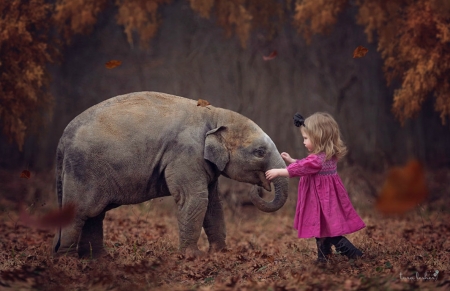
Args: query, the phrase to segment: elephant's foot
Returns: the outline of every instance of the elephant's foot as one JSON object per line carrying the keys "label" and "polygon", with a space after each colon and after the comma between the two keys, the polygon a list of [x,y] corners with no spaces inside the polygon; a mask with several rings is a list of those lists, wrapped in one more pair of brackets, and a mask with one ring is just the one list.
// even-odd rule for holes
{"label": "elephant's foot", "polygon": [[209,253],[218,252],[224,250],[226,250],[226,246],[225,242],[210,242],[209,251]]}
{"label": "elephant's foot", "polygon": [[102,244],[96,244],[90,245],[92,244],[87,245],[83,245],[79,244],[78,254],[80,258],[88,258],[92,259],[96,258],[100,258],[108,255]]}
{"label": "elephant's foot", "polygon": [[193,247],[189,247],[187,248],[183,251],[186,257],[186,258],[191,259],[202,257],[206,256],[206,253],[200,250],[199,250],[197,246]]}
{"label": "elephant's foot", "polygon": [[78,252],[79,257],[81,258],[96,259],[108,256],[109,254],[106,250],[102,248],[103,249],[98,249],[94,251],[90,251]]}
{"label": "elephant's foot", "polygon": [[75,245],[71,245],[73,246],[65,247],[59,247],[57,251],[52,253],[53,257],[56,258],[65,256],[70,257],[78,257],[77,246]]}

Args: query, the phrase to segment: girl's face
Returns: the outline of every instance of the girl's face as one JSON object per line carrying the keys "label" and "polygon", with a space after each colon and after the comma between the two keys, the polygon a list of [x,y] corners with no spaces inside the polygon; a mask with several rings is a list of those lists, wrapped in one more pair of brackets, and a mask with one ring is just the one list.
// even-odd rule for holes
{"label": "girl's face", "polygon": [[303,142],[308,151],[310,152],[314,150],[314,146],[311,141],[308,134],[306,134],[303,130],[301,131],[303,138]]}

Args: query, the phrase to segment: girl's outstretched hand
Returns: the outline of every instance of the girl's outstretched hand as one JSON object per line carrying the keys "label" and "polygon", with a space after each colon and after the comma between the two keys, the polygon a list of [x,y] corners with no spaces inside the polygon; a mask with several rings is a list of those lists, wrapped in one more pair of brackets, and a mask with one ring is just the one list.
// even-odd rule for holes
{"label": "girl's outstretched hand", "polygon": [[271,180],[278,176],[278,170],[280,169],[272,169],[265,172],[266,179],[270,181]]}
{"label": "girl's outstretched hand", "polygon": [[266,179],[270,181],[271,180],[279,176],[282,176],[289,177],[289,173],[288,173],[287,169],[272,169],[265,172]]}
{"label": "girl's outstretched hand", "polygon": [[288,164],[293,163],[295,162],[295,159],[292,159],[290,155],[288,153],[284,152],[283,153],[282,151],[281,156],[285,162],[290,163]]}

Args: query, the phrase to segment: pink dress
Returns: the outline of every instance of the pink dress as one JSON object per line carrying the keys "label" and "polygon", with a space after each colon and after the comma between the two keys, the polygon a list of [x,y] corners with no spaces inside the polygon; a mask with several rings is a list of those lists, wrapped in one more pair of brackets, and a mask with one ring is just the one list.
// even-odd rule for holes
{"label": "pink dress", "polygon": [[302,160],[298,160],[287,167],[288,172],[290,177],[301,177],[298,188],[298,198],[294,223],[294,228],[298,230],[298,238],[325,237],[331,237],[353,233],[365,227],[366,226],[353,207],[346,190],[337,172],[337,159],[325,160],[325,153],[318,154],[312,154]]}

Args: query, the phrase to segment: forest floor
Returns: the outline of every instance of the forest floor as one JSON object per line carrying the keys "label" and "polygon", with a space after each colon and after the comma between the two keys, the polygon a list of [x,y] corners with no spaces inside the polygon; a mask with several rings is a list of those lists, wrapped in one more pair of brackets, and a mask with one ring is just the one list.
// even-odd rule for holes
{"label": "forest floor", "polygon": [[[170,196],[133,206],[123,206],[108,212],[104,222],[104,242],[108,255],[100,259],[82,259],[65,256],[53,258],[50,253],[54,231],[27,227],[22,224],[19,218],[17,205],[5,199],[0,201],[0,290],[232,290],[450,290],[450,211],[448,199],[437,199],[423,204],[406,214],[388,217],[379,214],[370,206],[354,206],[368,227],[347,237],[366,254],[364,259],[350,260],[335,253],[325,265],[316,265],[317,251],[314,239],[298,239],[292,226],[296,199],[290,199],[282,209],[274,213],[264,213],[251,206],[239,207],[233,210],[224,203],[227,232],[227,250],[194,259],[187,258],[178,252],[178,230],[175,206]],[[38,207],[34,204],[28,204],[28,210],[38,217],[56,206],[42,203]],[[203,231],[199,241],[199,249],[207,251],[209,245]]]}

